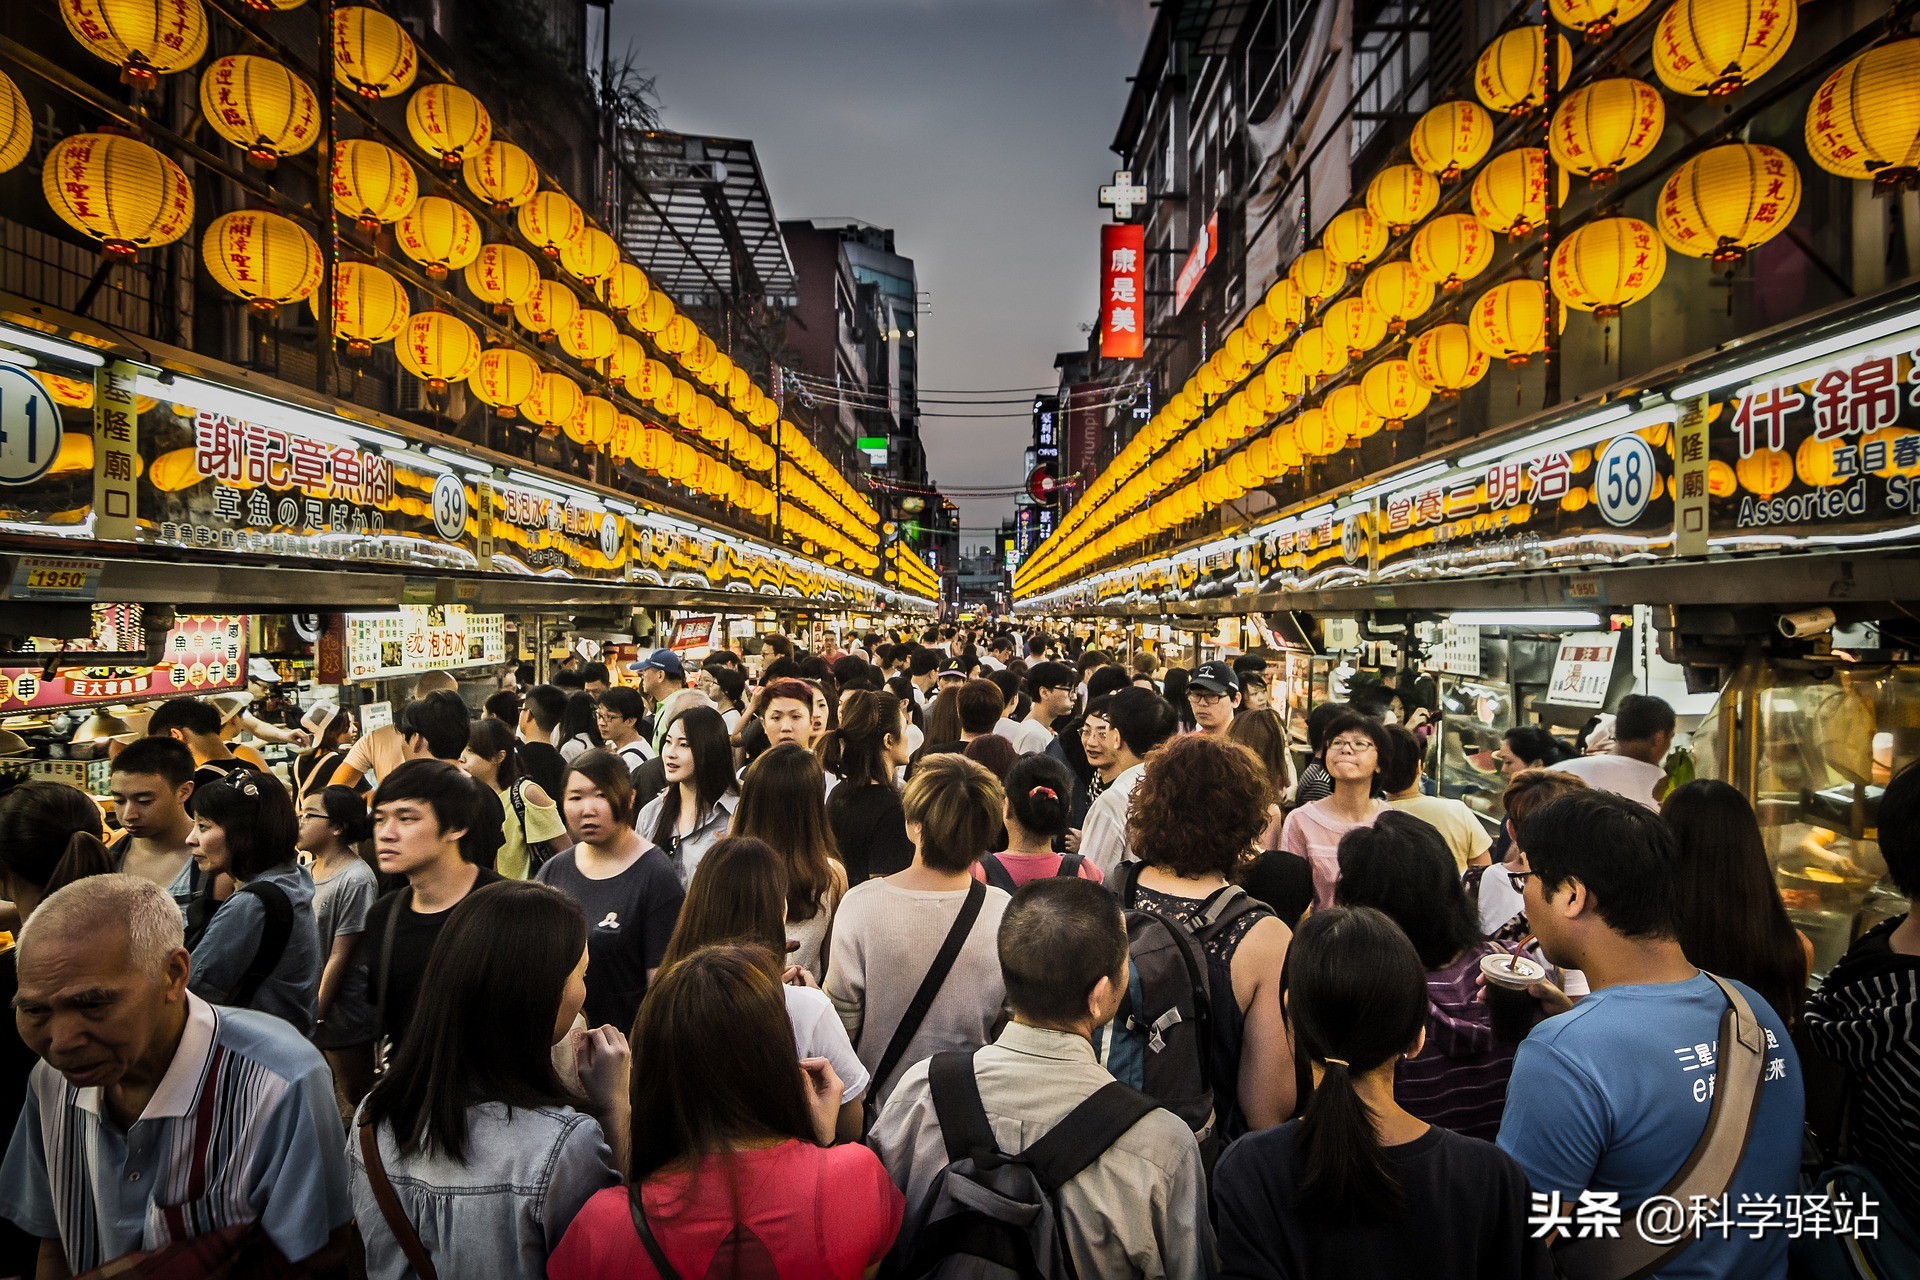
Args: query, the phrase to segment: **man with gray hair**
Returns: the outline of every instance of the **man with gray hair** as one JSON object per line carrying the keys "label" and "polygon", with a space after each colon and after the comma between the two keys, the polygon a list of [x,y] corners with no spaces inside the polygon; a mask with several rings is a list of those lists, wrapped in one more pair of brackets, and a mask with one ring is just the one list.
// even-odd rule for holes
{"label": "man with gray hair", "polygon": [[181,913],[165,890],[140,876],[114,874],[85,878],[45,898],[21,931],[14,1012],[21,1037],[39,1057],[0,1174],[0,1214],[42,1240],[39,1275],[79,1274],[133,1252],[184,1246],[191,1239],[261,1235],[286,1258],[318,1275],[340,1265],[351,1219],[343,1144],[329,1070],[320,1053],[278,1017],[211,1005],[189,992],[190,956],[183,944]]}

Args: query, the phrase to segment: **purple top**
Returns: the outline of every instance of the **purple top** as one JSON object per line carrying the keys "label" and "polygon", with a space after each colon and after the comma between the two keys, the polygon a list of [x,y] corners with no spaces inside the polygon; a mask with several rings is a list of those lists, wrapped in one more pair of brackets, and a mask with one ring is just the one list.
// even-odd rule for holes
{"label": "purple top", "polygon": [[1470,948],[1452,964],[1426,973],[1429,1002],[1425,1044],[1418,1056],[1400,1061],[1396,1075],[1395,1096],[1400,1105],[1417,1118],[1464,1135],[1489,1140],[1497,1137],[1516,1045],[1495,1043],[1489,1006],[1479,999],[1477,978],[1481,956],[1501,949],[1492,943]]}

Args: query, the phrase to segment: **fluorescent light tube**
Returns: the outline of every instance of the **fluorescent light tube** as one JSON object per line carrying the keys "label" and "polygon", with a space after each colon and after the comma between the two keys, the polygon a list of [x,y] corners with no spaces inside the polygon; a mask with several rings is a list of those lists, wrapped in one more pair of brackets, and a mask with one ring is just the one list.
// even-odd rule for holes
{"label": "fluorescent light tube", "polygon": [[1566,610],[1470,611],[1451,614],[1447,620],[1455,624],[1493,627],[1504,626],[1535,626],[1545,628],[1574,628],[1599,626],[1602,620],[1598,614],[1588,611]]}

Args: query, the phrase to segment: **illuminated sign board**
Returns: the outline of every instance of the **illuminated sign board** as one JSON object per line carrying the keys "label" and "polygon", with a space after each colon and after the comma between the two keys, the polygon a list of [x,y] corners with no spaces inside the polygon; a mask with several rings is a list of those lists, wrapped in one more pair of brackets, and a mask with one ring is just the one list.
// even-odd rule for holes
{"label": "illuminated sign board", "polygon": [[1199,237],[1191,249],[1176,278],[1174,293],[1176,313],[1184,308],[1218,252],[1218,212],[1209,217]]}
{"label": "illuminated sign board", "polygon": [[1102,226],[1101,231],[1100,317],[1100,355],[1107,359],[1139,359],[1144,351],[1145,283],[1145,228],[1136,224]]}

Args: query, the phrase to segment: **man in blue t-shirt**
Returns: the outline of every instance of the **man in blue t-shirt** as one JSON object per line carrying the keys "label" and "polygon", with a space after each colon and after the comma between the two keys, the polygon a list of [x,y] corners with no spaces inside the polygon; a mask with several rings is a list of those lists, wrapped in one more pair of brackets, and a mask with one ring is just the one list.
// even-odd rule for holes
{"label": "man in blue t-shirt", "polygon": [[[1716,985],[1686,958],[1675,936],[1678,851],[1662,819],[1635,802],[1602,792],[1580,792],[1551,801],[1518,825],[1527,918],[1550,962],[1584,972],[1593,993],[1533,1030],[1516,1054],[1498,1142],[1526,1171],[1536,1193],[1557,1192],[1575,1208],[1584,1192],[1616,1194],[1620,1221],[1630,1230],[1636,1208],[1664,1191],[1704,1133],[1713,1091],[1720,1022],[1728,1003]],[[1777,1280],[1786,1276],[1788,1203],[1798,1176],[1804,1103],[1800,1065],[1783,1023],[1766,1002],[1750,989],[1736,983],[1765,1030],[1767,1046],[1758,1110],[1737,1172],[1722,1201],[1697,1215],[1694,1242],[1655,1274],[1663,1280]]]}

